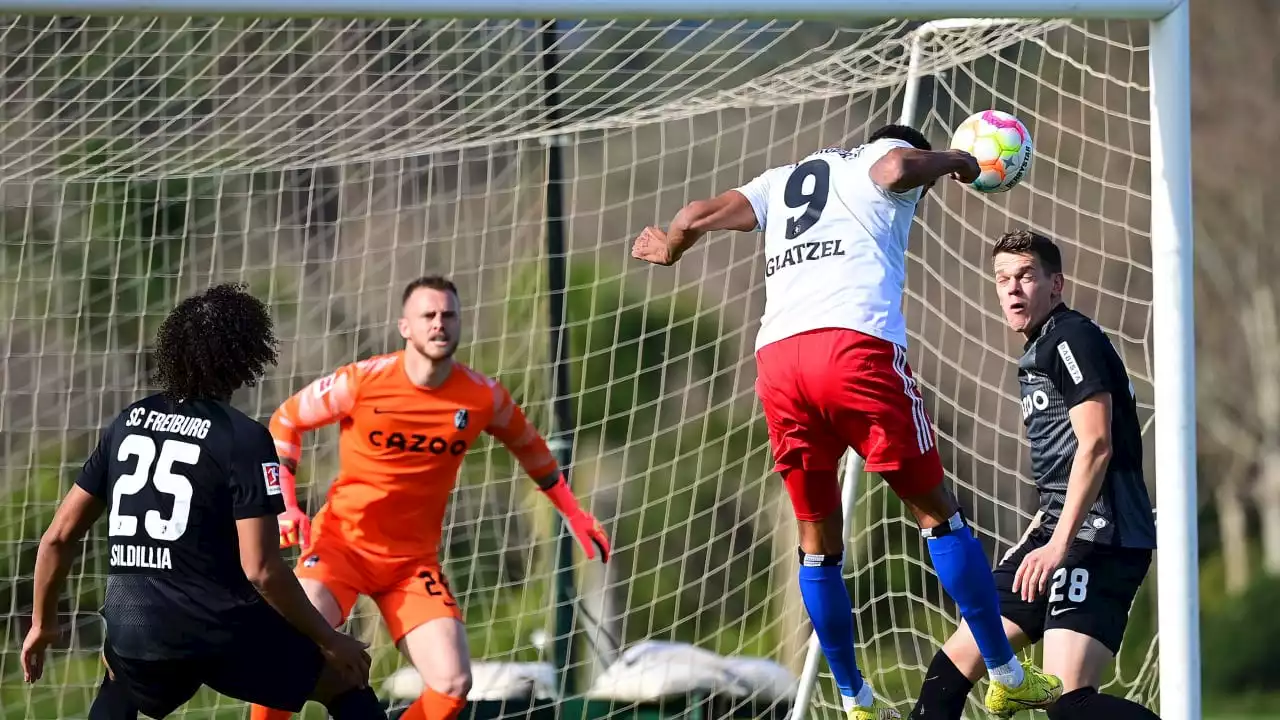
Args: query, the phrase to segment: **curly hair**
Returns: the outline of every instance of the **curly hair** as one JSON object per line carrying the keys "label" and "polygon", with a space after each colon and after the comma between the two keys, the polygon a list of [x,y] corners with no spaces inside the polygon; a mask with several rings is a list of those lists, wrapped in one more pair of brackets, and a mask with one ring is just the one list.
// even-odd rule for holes
{"label": "curly hair", "polygon": [[160,326],[156,339],[154,380],[168,397],[178,400],[209,399],[227,399],[242,386],[254,386],[269,365],[274,367],[278,358],[278,343],[267,306],[248,292],[245,285],[228,283],[210,287],[202,293],[186,298],[169,315]]}

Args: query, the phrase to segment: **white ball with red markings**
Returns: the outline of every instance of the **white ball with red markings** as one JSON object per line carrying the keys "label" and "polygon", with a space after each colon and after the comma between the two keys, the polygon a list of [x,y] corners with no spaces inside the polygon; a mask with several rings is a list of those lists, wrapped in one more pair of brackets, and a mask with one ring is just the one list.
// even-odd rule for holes
{"label": "white ball with red markings", "polygon": [[999,110],[988,110],[969,116],[958,126],[951,139],[950,148],[965,151],[975,156],[982,174],[970,185],[976,190],[986,193],[1005,192],[1020,183],[1030,169],[1034,153],[1034,146],[1031,135],[1024,124],[1013,115]]}

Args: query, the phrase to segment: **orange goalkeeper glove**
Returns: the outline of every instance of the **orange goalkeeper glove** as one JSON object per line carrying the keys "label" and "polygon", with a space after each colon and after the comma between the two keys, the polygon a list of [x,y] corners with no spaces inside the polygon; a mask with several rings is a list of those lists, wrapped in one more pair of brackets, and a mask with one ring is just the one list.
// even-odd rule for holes
{"label": "orange goalkeeper glove", "polygon": [[608,538],[598,521],[579,505],[562,474],[551,487],[542,490],[565,519],[578,542],[589,559],[595,559],[597,548],[603,563],[607,563],[610,552],[610,546]]}
{"label": "orange goalkeeper glove", "polygon": [[280,548],[283,549],[297,545],[304,549],[310,547],[310,521],[306,513],[299,508],[296,499],[296,484],[293,472],[282,464],[280,468],[280,476],[286,510],[278,516],[278,520],[280,528]]}

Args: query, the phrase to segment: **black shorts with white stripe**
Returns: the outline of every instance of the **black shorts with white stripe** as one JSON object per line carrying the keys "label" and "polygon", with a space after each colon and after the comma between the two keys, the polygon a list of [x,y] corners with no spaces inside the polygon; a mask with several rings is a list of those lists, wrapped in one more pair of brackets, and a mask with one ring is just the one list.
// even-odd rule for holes
{"label": "black shorts with white stripe", "polygon": [[1026,535],[1021,543],[1007,552],[994,571],[1002,616],[1018,625],[1033,643],[1039,642],[1047,630],[1058,628],[1072,630],[1096,639],[1114,653],[1118,653],[1126,628],[1132,603],[1150,567],[1152,551],[1147,549],[1118,547],[1077,540],[1070,548],[1063,563],[1051,577],[1045,593],[1040,593],[1030,604],[1012,590],[1014,576],[1027,553],[1046,545],[1052,532],[1038,527]]}

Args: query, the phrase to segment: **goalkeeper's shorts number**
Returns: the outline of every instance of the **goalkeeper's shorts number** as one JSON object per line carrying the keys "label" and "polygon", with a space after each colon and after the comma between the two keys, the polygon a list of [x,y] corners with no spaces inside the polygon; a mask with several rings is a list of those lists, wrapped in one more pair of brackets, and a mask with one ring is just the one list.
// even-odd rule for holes
{"label": "goalkeeper's shorts number", "polygon": [[443,573],[438,574],[430,570],[423,570],[417,576],[423,580],[427,594],[433,597],[445,596],[444,604],[451,607],[457,605],[452,596],[453,594]]}

